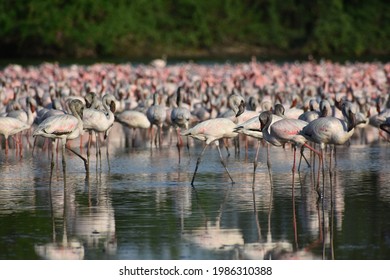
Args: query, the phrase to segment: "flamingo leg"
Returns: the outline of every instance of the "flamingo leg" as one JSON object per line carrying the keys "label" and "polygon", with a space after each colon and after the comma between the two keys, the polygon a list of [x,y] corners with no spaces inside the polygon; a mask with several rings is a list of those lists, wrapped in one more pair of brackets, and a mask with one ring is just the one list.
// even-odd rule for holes
{"label": "flamingo leg", "polygon": [[134,127],[132,130],[132,148],[136,147],[135,146],[136,136],[136,130]]}
{"label": "flamingo leg", "polygon": [[55,143],[54,145],[55,140],[53,138],[51,148],[52,148],[51,159],[51,171],[52,173],[55,164],[54,161],[54,157]]}
{"label": "flamingo leg", "polygon": [[179,158],[179,165],[181,161],[181,150],[182,142],[180,134],[179,128],[176,128],[177,140],[177,146]]}
{"label": "flamingo leg", "polygon": [[186,144],[188,152],[189,156],[190,154],[190,150],[189,137],[188,136],[186,137],[187,141],[187,146]]}
{"label": "flamingo leg", "polygon": [[319,190],[320,175],[322,166],[323,166],[323,151],[322,147],[320,152],[312,147],[305,143],[303,145],[308,148],[312,151],[316,153],[319,157],[319,162],[317,178],[317,185],[316,190],[320,198],[322,195],[320,191]]}
{"label": "flamingo leg", "polygon": [[258,141],[258,145],[256,151],[255,157],[254,160],[254,164],[253,162],[254,166],[254,172],[255,174],[258,164],[258,158],[260,147],[260,141]]}
{"label": "flamingo leg", "polygon": [[87,156],[88,166],[90,162],[90,151],[92,139],[92,131],[89,131],[88,143],[87,148]]}
{"label": "flamingo leg", "polygon": [[303,152],[304,150],[304,146],[301,146],[300,155],[301,155],[300,158],[298,166],[298,171],[300,171],[301,162],[302,158],[305,160],[309,168],[312,166],[310,164]]}
{"label": "flamingo leg", "polygon": [[159,125],[158,128],[158,140],[159,148],[161,148],[162,140],[162,125]]}
{"label": "flamingo leg", "polygon": [[96,160],[96,171],[98,167],[98,162],[100,162],[100,169],[101,167],[101,152],[100,145],[101,147],[100,137],[98,133],[99,132],[95,132],[96,146],[95,144]]}
{"label": "flamingo leg", "polygon": [[62,139],[62,162],[63,170],[67,169],[66,168],[66,155],[65,151],[66,141],[65,139]]}
{"label": "flamingo leg", "polygon": [[86,159],[80,154],[75,151],[69,147],[66,147],[67,149],[76,155],[83,160],[85,168],[87,174],[89,174],[89,164],[87,159]]}
{"label": "flamingo leg", "polygon": [[106,154],[107,160],[108,168],[109,172],[111,168],[110,167],[109,152],[109,138],[107,134],[106,141]]}
{"label": "flamingo leg", "polygon": [[223,159],[222,154],[220,149],[218,139],[215,143],[217,147],[219,154],[221,162],[225,169],[227,173],[233,184],[234,184],[234,181],[231,176],[230,173],[227,168],[225,161]]}
{"label": "flamingo leg", "polygon": [[32,155],[34,155],[35,146],[36,146],[37,137],[34,137],[34,140],[32,150]]}
{"label": "flamingo leg", "polygon": [[272,164],[270,158],[270,145],[271,144],[267,143],[267,165],[269,170],[271,170],[272,166]]}
{"label": "flamingo leg", "polygon": [[294,150],[294,154],[292,172],[292,200],[293,218],[293,228],[294,234],[295,248],[298,248],[298,243],[297,224],[296,218],[295,199],[295,174],[296,156],[296,146],[295,144],[293,148]]}
{"label": "flamingo leg", "polygon": [[293,151],[293,164],[292,169],[293,185],[294,185],[295,174],[296,166],[296,147],[294,144]]}
{"label": "flamingo leg", "polygon": [[194,181],[199,165],[200,164],[205,151],[207,148],[209,144],[206,144],[203,149],[197,160],[196,166],[195,169],[191,183],[192,187],[194,182]]}

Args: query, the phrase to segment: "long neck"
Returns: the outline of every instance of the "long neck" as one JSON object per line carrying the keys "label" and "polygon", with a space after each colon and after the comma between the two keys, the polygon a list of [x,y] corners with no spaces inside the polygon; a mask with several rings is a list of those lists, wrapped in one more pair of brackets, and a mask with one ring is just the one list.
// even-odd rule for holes
{"label": "long neck", "polygon": [[107,115],[106,115],[108,120],[113,121],[114,121],[115,115],[114,117],[115,108],[115,104],[113,100],[107,95],[105,95],[102,100],[103,106]]}
{"label": "long neck", "polygon": [[355,114],[354,114],[350,112],[348,115],[347,119],[348,125],[348,132],[352,130],[353,130],[357,123],[356,124],[356,119]]}
{"label": "long neck", "polygon": [[176,103],[178,107],[181,107],[182,103],[181,89],[178,89],[177,94],[177,96]]}

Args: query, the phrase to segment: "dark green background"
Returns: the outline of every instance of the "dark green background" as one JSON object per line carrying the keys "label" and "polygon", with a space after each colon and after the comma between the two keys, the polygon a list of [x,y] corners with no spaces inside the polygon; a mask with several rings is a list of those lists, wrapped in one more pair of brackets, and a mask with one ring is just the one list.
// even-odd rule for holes
{"label": "dark green background", "polygon": [[134,0],[130,1],[120,0],[48,0],[1,0],[0,5],[0,54],[1,58],[26,57],[82,58],[111,57],[154,57],[165,54],[169,57],[194,57],[224,55],[319,55],[323,56],[344,55],[351,57],[358,57],[370,55],[388,55],[390,48],[390,6],[386,0],[375,0],[367,1],[351,0],[347,1],[339,0],[223,0]]}

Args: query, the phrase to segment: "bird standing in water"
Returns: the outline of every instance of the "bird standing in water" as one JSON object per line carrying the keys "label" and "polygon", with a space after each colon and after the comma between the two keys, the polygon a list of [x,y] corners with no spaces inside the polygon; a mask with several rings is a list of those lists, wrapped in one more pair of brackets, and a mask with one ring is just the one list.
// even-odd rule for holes
{"label": "bird standing in water", "polygon": [[238,133],[234,131],[236,124],[231,120],[227,118],[216,118],[203,121],[192,128],[182,133],[183,136],[189,136],[199,140],[204,141],[206,145],[204,147],[200,155],[197,160],[196,166],[191,183],[193,186],[194,181],[198,168],[203,156],[206,149],[210,144],[214,142],[217,147],[222,165],[223,165],[229,177],[234,184],[234,182],[228,170],[225,162],[223,159],[219,145],[219,140],[225,138],[232,138],[237,137]]}
{"label": "bird standing in water", "polygon": [[[342,145],[346,143],[351,137],[353,135],[355,126],[358,124],[356,120],[356,107],[350,102],[344,101],[341,106],[343,115],[345,119],[345,121],[335,117],[321,117],[311,122],[306,126],[302,129],[301,133],[304,137],[310,141],[315,143],[320,144],[320,152],[316,152],[320,155],[319,173],[322,164],[323,171],[324,173],[323,151],[326,145]],[[319,176],[318,174],[317,187],[317,191],[321,197],[322,196],[319,190]],[[330,157],[330,163],[332,158],[332,151]]]}
{"label": "bird standing in water", "polygon": [[[72,114],[57,115],[49,117],[42,121],[33,133],[34,137],[38,136],[42,136],[51,139],[54,143],[57,139],[61,139],[62,143],[62,161],[63,167],[65,170],[66,162],[65,155],[66,141],[78,138],[83,132],[83,124],[82,119],[83,115],[84,105],[79,99],[74,99],[70,101],[69,108]],[[67,148],[81,158],[84,162],[85,168],[88,173],[88,164],[87,160],[78,153],[70,148]],[[51,169],[53,169],[54,165],[54,148],[55,146],[53,142],[52,148]]]}
{"label": "bird standing in water", "polygon": [[[176,130],[177,138],[177,145],[179,156],[179,162],[180,164],[181,154],[181,148],[183,145],[183,141],[181,136],[180,133],[181,128],[188,130],[189,123],[191,116],[191,115],[190,111],[186,108],[182,106],[182,88],[180,85],[177,90],[177,107],[176,107],[172,109],[170,117],[171,117],[171,121]],[[187,148],[189,151],[189,146],[188,139],[187,140]]]}

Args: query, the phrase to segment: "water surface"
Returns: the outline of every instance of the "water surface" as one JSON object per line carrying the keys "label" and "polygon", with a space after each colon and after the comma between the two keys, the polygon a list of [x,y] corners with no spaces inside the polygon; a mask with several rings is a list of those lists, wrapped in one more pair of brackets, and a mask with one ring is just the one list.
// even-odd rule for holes
{"label": "water surface", "polygon": [[291,172],[293,156],[291,148],[271,147],[271,174],[268,169],[266,147],[261,146],[258,166],[253,184],[253,161],[256,143],[246,151],[243,144],[238,156],[231,145],[230,157],[222,150],[235,184],[231,182],[220,162],[216,146],[210,146],[200,165],[194,186],[190,184],[202,143],[193,142],[189,154],[184,147],[180,164],[174,139],[171,146],[167,141],[162,148],[152,148],[146,143],[135,148],[125,148],[122,139],[118,137],[110,140],[108,164],[104,146],[99,165],[92,150],[90,173],[88,177],[80,160],[68,152],[65,172],[62,167],[60,153],[51,177],[49,152],[38,147],[33,157],[29,148],[24,149],[23,158],[19,158],[12,149],[7,157],[0,150],[0,259],[192,259],[340,259],[361,260],[390,258],[390,202],[389,167],[390,150],[387,143],[338,147],[332,166],[327,165],[320,182],[325,197],[319,201],[315,186],[316,174],[303,162],[299,173],[295,174],[294,189]]}

